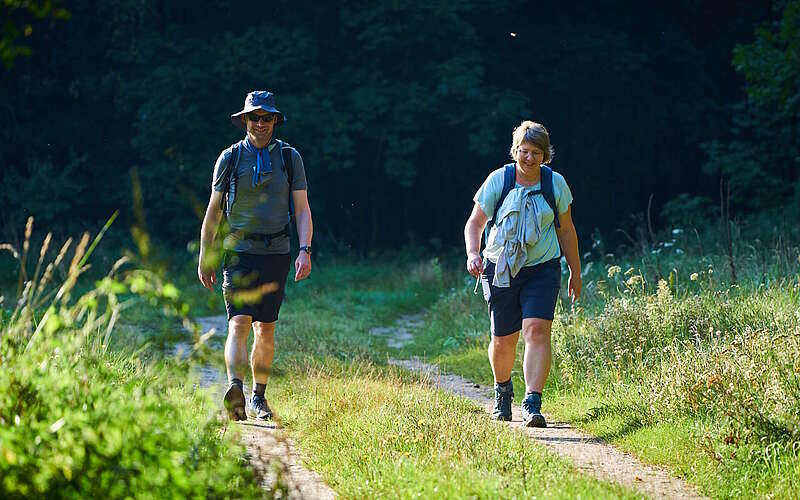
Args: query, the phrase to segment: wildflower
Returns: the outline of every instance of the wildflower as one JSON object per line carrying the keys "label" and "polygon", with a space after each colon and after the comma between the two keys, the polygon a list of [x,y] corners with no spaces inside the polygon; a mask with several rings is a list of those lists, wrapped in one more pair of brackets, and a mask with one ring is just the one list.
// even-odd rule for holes
{"label": "wildflower", "polygon": [[690,280],[693,281],[697,281],[699,277],[699,274],[696,272],[695,272],[690,275]]}
{"label": "wildflower", "polygon": [[659,280],[657,287],[658,287],[657,296],[662,299],[669,297],[671,295],[668,283],[664,279]]}
{"label": "wildflower", "polygon": [[629,287],[633,287],[639,285],[643,283],[643,279],[641,275],[635,275],[631,277],[626,281],[626,285]]}
{"label": "wildflower", "polygon": [[612,278],[617,274],[621,272],[621,270],[620,266],[615,265],[608,268],[608,278]]}

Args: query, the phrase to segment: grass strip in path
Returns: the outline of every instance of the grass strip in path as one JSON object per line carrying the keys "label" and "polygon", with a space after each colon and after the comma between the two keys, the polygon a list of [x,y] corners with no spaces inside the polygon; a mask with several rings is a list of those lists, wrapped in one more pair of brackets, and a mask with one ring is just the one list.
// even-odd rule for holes
{"label": "grass strip in path", "polygon": [[[524,432],[531,438],[543,444],[558,454],[571,460],[577,469],[585,473],[632,488],[639,490],[653,498],[671,499],[676,498],[693,499],[702,498],[691,485],[677,478],[672,477],[665,471],[642,463],[632,456],[621,451],[599,439],[579,431],[564,422],[551,422],[546,429],[538,429],[528,428],[523,425],[519,405],[514,405],[512,411],[512,420],[510,426],[516,430]],[[460,376],[449,374],[441,374],[437,366],[425,363],[417,359],[410,360],[392,360],[390,363],[408,370],[424,374],[439,389],[468,398],[490,413],[493,407],[493,392],[492,388],[474,383]]]}
{"label": "grass strip in path", "polygon": [[[316,473],[308,470],[302,466],[302,458],[291,441],[275,421],[263,421],[249,417],[247,421],[234,424],[248,452],[250,463],[265,490],[273,494],[279,489],[289,498],[311,498],[323,500],[335,498],[335,494]],[[221,367],[204,365],[197,367],[196,373],[199,377],[201,387],[212,390],[215,401],[222,401],[223,390],[226,386],[226,377]],[[212,329],[224,334],[227,330],[227,316],[213,316],[196,319],[205,333]],[[191,349],[188,345],[177,345],[175,351],[187,351]],[[245,392],[249,393],[249,388],[245,386]]]}
{"label": "grass strip in path", "polygon": [[[655,498],[702,498],[692,486],[661,469],[645,464],[602,440],[577,430],[565,422],[552,422],[547,429],[531,429],[523,426],[519,405],[515,404],[512,409],[513,415],[511,426],[542,443],[555,452],[570,459],[578,469],[589,474],[639,490]],[[490,413],[493,407],[493,389],[476,383],[454,374],[442,374],[439,366],[426,363],[416,358],[401,360],[390,360],[391,364],[426,375],[437,388],[470,399]],[[382,327],[379,333],[389,338],[388,343],[392,343],[393,334],[406,343],[413,339],[414,333],[424,326],[419,315],[400,317],[392,327]]]}
{"label": "grass strip in path", "polygon": [[[504,425],[490,421],[483,411],[470,401],[432,389],[417,375],[385,364],[389,353],[394,350],[383,336],[370,333],[372,328],[390,325],[397,316],[429,307],[439,299],[446,283],[437,261],[394,261],[317,266],[313,279],[287,285],[287,299],[276,336],[276,359],[266,394],[277,420],[304,455],[303,465],[316,472],[343,497],[350,498],[638,498],[641,494],[578,472],[571,463]],[[217,366],[223,366],[217,345]]]}
{"label": "grass strip in path", "polygon": [[308,459],[305,465],[319,472],[344,498],[640,498],[639,494],[621,486],[609,483],[577,471],[567,460],[552,453],[506,425],[490,421],[482,410],[463,398],[432,389],[416,375],[395,367],[376,364],[366,360],[343,361],[335,359],[297,358],[292,372],[275,376],[270,398],[279,417]]}

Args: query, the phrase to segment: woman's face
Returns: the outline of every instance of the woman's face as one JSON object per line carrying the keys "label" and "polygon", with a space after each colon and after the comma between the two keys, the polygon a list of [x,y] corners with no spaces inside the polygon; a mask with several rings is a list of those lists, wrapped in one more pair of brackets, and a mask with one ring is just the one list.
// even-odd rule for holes
{"label": "woman's face", "polygon": [[524,170],[531,170],[540,166],[544,159],[544,152],[537,146],[527,142],[522,142],[517,150],[516,159],[520,167]]}

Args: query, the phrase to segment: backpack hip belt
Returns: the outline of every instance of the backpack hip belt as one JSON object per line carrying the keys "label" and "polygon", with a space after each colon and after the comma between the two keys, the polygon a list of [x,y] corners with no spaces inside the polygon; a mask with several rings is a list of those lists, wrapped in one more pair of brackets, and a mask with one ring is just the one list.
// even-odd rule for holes
{"label": "backpack hip belt", "polygon": [[269,247],[273,239],[283,236],[289,236],[290,232],[290,227],[288,223],[282,230],[274,233],[263,233],[241,232],[239,233],[243,239],[258,241],[263,241],[266,246]]}

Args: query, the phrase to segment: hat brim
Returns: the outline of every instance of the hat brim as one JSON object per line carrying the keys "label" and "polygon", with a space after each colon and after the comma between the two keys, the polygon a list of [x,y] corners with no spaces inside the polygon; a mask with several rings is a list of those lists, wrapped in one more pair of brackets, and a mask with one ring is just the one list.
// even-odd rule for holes
{"label": "hat brim", "polygon": [[285,120],[284,114],[274,107],[263,106],[247,106],[242,110],[231,115],[231,121],[233,125],[242,130],[246,131],[246,127],[244,123],[244,115],[255,110],[261,110],[276,114],[278,118],[277,119],[276,126],[280,126]]}

